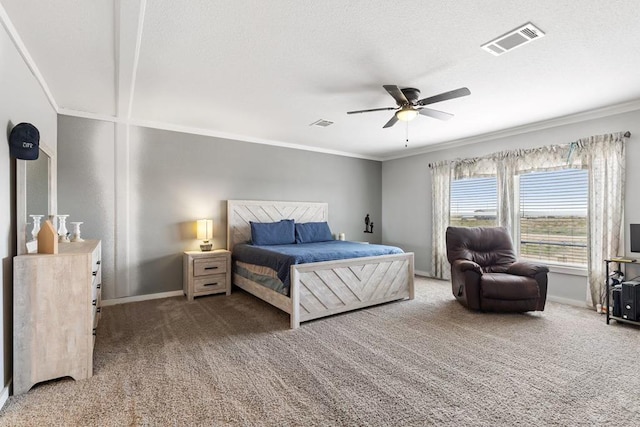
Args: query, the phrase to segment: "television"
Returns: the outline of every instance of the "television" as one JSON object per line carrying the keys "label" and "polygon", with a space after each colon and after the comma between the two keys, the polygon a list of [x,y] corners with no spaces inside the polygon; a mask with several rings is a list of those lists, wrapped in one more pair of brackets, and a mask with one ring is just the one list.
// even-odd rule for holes
{"label": "television", "polygon": [[633,252],[640,252],[640,224],[630,224],[630,251]]}

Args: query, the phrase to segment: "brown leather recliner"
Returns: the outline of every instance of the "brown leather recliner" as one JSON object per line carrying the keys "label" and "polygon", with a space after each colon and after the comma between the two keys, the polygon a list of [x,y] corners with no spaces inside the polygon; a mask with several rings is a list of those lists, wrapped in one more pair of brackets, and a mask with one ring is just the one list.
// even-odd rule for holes
{"label": "brown leather recliner", "polygon": [[457,300],[469,309],[498,312],[510,312],[543,311],[546,300],[548,267],[544,265],[517,261],[509,233],[505,227],[448,227],[446,233],[447,258],[451,266],[452,291]]}

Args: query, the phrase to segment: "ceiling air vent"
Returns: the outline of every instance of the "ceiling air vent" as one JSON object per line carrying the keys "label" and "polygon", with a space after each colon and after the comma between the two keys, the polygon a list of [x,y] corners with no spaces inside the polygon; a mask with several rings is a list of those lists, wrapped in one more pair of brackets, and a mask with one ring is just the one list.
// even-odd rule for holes
{"label": "ceiling air vent", "polygon": [[542,31],[530,23],[524,25],[501,36],[481,46],[481,48],[490,53],[497,56],[542,37],[545,35]]}
{"label": "ceiling air vent", "polygon": [[334,122],[322,119],[320,119],[310,124],[309,126],[316,126],[323,127],[327,127],[333,124]]}

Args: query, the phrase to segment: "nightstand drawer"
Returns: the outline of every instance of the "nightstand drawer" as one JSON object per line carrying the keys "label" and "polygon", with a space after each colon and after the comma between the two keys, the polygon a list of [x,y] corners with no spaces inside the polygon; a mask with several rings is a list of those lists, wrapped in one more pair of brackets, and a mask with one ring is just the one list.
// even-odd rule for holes
{"label": "nightstand drawer", "polygon": [[200,276],[223,273],[226,273],[227,267],[227,260],[224,258],[217,259],[194,259],[193,274],[195,277]]}
{"label": "nightstand drawer", "polygon": [[221,291],[226,290],[226,274],[221,274],[211,275],[194,279],[194,293],[205,292],[210,292]]}

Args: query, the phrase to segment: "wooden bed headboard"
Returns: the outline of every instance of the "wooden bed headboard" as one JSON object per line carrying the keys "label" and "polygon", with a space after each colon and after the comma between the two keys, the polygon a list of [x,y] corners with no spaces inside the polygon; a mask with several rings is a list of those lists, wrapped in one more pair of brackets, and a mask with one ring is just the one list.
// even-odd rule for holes
{"label": "wooden bed headboard", "polygon": [[299,223],[328,221],[328,203],[306,202],[268,201],[238,200],[227,200],[227,249],[233,251],[234,244],[245,243],[251,240],[251,232],[250,221],[257,222],[275,222],[285,219],[293,219]]}

